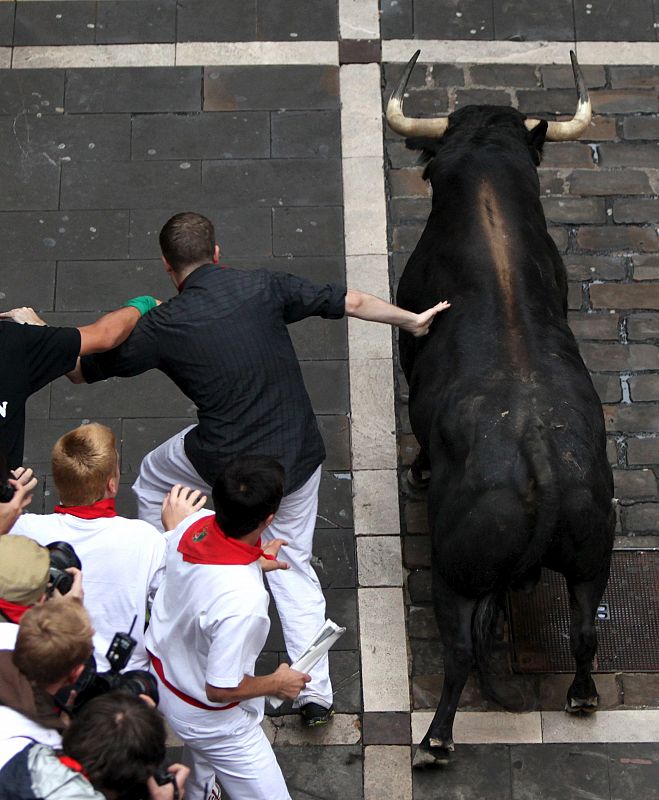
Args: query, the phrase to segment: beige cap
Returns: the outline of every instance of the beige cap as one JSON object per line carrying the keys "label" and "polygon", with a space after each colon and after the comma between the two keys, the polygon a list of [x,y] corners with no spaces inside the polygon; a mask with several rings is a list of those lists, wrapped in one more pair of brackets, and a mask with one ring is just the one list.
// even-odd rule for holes
{"label": "beige cap", "polygon": [[38,544],[33,540],[23,536],[9,534],[0,536],[0,599],[26,606],[34,605],[45,593],[49,578],[50,555],[48,549]]}

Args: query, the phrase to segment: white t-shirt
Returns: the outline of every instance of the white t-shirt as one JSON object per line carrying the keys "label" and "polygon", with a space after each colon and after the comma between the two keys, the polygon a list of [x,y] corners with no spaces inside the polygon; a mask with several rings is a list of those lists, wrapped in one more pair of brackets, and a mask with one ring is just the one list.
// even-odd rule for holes
{"label": "white t-shirt", "polygon": [[43,545],[56,541],[67,541],[74,549],[82,564],[84,604],[90,615],[96,632],[94,638],[94,652],[99,672],[110,669],[105,656],[115,632],[128,632],[135,616],[138,616],[132,634],[138,643],[128,664],[127,669],[147,669],[148,659],[144,645],[144,633],[147,604],[153,597],[162,577],[163,560],[166,543],[165,538],[151,524],[138,520],[130,520],[119,516],[110,518],[83,519],[67,514],[54,514],[48,515],[22,514],[10,532],[26,536]]}
{"label": "white t-shirt", "polygon": [[[220,688],[233,688],[239,685],[245,675],[253,676],[255,663],[265,643],[270,625],[268,614],[269,596],[264,586],[261,567],[258,561],[245,565],[212,565],[188,563],[177,550],[180,539],[193,522],[212,513],[201,511],[187,518],[174,530],[168,540],[165,575],[154,602],[146,642],[149,651],[161,660],[165,677],[177,689],[207,705],[223,705],[210,703],[205,692],[205,683]],[[255,701],[244,701],[240,704],[256,708],[264,704],[261,697]]]}
{"label": "white t-shirt", "polygon": [[61,747],[61,736],[59,732],[53,729],[45,728],[14,710],[4,706],[0,706],[0,769],[15,755],[33,741],[56,748]]}
{"label": "white t-shirt", "polygon": [[0,622],[0,650],[14,650],[16,639],[18,632],[19,625],[11,622]]}

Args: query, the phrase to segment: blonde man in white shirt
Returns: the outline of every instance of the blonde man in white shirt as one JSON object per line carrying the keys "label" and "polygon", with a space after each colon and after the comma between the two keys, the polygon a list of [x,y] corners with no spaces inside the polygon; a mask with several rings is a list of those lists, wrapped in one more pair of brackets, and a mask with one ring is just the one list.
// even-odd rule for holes
{"label": "blonde man in white shirt", "polygon": [[[278,462],[267,456],[242,456],[229,463],[215,483],[212,493],[216,512],[185,512],[185,495],[190,491],[176,485],[165,502],[163,518],[167,528],[175,528],[168,539],[165,576],[154,601],[146,642],[159,683],[160,709],[185,745],[184,761],[194,769],[186,788],[189,800],[207,800],[212,794],[216,776],[233,800],[291,800],[278,764],[260,725],[264,711],[264,696],[271,695],[293,700],[311,678],[283,664],[271,675],[254,677],[254,667],[269,632],[268,595],[263,582],[261,561],[268,558],[271,569],[287,567],[274,559],[284,541],[276,539],[261,549],[261,535],[272,521],[283,494],[284,470]],[[180,503],[184,513],[172,509]]]}
{"label": "blonde man in white shirt", "polygon": [[52,452],[52,471],[60,502],[51,515],[23,514],[14,525],[10,535],[20,534],[31,538],[44,546],[54,541],[67,541],[74,549],[82,564],[85,577],[85,604],[95,625],[94,652],[99,672],[110,668],[105,655],[116,631],[127,632],[137,616],[132,634],[138,643],[128,665],[128,669],[147,669],[148,659],[144,645],[144,634],[147,610],[162,576],[161,567],[165,549],[165,539],[151,524],[118,516],[115,507],[115,499],[119,486],[119,461],[114,433],[107,427],[96,422],[73,429],[57,441]]}

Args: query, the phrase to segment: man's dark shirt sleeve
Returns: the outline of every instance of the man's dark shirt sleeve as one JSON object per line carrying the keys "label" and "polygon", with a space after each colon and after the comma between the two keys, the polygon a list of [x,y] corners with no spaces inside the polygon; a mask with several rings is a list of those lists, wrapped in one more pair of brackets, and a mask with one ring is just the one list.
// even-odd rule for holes
{"label": "man's dark shirt sleeve", "polygon": [[27,365],[29,365],[29,394],[34,393],[55,379],[74,369],[80,350],[81,337],[79,331],[75,328],[60,328],[41,326],[26,326],[25,327]]}
{"label": "man's dark shirt sleeve", "polygon": [[324,318],[337,319],[345,316],[345,300],[346,288],[338,284],[329,284],[319,285],[294,275],[280,272],[272,272],[271,277],[273,290],[283,303],[284,309],[284,319],[287,324],[295,322],[311,316],[320,316]]}
{"label": "man's dark shirt sleeve", "polygon": [[160,358],[156,325],[156,317],[160,309],[153,310],[141,318],[126,341],[117,347],[106,352],[84,357],[81,360],[82,373],[87,383],[92,383],[115,376],[124,377],[134,376],[159,366]]}

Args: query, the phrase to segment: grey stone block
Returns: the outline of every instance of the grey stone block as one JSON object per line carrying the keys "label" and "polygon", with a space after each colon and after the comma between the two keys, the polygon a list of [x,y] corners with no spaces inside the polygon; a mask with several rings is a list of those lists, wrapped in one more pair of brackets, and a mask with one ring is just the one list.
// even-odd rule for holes
{"label": "grey stone block", "polygon": [[363,731],[362,736],[364,745],[409,745],[411,741],[411,722],[409,713],[397,712],[366,712],[363,717]]}
{"label": "grey stone block", "polygon": [[307,390],[311,399],[316,414],[346,414],[349,410],[348,381],[348,370],[346,361],[307,361],[301,363],[302,372]]}
{"label": "grey stone block", "polygon": [[206,67],[204,75],[204,111],[274,110],[309,109],[339,109],[339,89],[338,68],[333,66],[244,66]]}
{"label": "grey stone block", "polygon": [[131,123],[129,115],[68,116],[48,114],[38,118],[28,115],[0,118],[0,147],[8,160],[12,162],[16,170],[24,161],[52,167],[53,163],[108,160],[128,160],[130,156],[130,131]]}
{"label": "grey stone block", "polygon": [[435,39],[466,39],[493,39],[493,22],[492,3],[487,0],[473,0],[468,4],[461,4],[457,13],[455,0],[414,0],[414,30],[416,36],[422,34],[424,38]]}
{"label": "grey stone block", "polygon": [[339,205],[343,202],[340,163],[337,159],[314,160],[310,159],[272,159],[268,160],[212,161],[204,162],[202,168],[203,203],[217,207],[250,205],[265,206],[294,206]]}
{"label": "grey stone block", "polygon": [[345,472],[324,471],[321,478],[316,526],[317,531],[328,528],[346,528],[351,529],[353,525],[352,504],[352,482],[350,473]]}
{"label": "grey stone block", "polygon": [[659,784],[659,763],[657,757],[657,743],[651,743],[619,743],[606,745],[608,757],[608,771],[610,784],[611,800],[625,800],[631,796],[648,798],[648,800],[655,800],[659,795],[657,788]]}
{"label": "grey stone block", "polygon": [[129,474],[122,475],[118,494],[116,500],[116,509],[119,514],[130,519],[134,519],[138,518],[138,514],[136,497],[132,491],[132,486],[138,475],[129,473]]}
{"label": "grey stone block", "polygon": [[14,20],[15,12],[15,3],[11,2],[0,3],[0,46],[11,46],[13,39]]}
{"label": "grey stone block", "polygon": [[45,419],[49,416],[50,402],[50,396],[51,386],[49,384],[30,396],[26,404],[26,419]]}
{"label": "grey stone block", "polygon": [[400,0],[381,0],[380,19],[380,29],[382,39],[413,39],[414,27],[412,3],[401,2]]}
{"label": "grey stone block", "polygon": [[538,793],[546,800],[555,800],[586,793],[594,800],[609,800],[609,788],[608,771],[606,767],[606,744],[589,743],[588,745],[568,744],[518,745],[510,748],[512,786],[515,797],[531,797]]}
{"label": "grey stone block", "polygon": [[10,264],[4,267],[0,276],[0,307],[5,310],[21,306],[31,306],[39,311],[52,310],[54,301],[56,262],[33,261],[18,266]]}
{"label": "grey stone block", "polygon": [[340,119],[338,111],[331,110],[325,111],[297,111],[279,110],[271,113],[272,156],[278,158],[323,158],[340,156]]}
{"label": "grey stone block", "polygon": [[147,417],[139,418],[127,418],[122,420],[121,451],[121,466],[122,472],[133,473],[139,473],[140,464],[145,455],[173,436],[196,422],[196,416],[165,418],[154,418],[152,414]]}
{"label": "grey stone block", "polygon": [[507,0],[493,0],[494,16],[494,38],[498,40],[509,39],[520,41],[550,40],[555,41],[574,41],[574,27],[572,5],[572,0],[548,0],[541,6],[532,2],[518,2],[512,3]]}
{"label": "grey stone block", "polygon": [[[452,757],[449,767],[417,769],[412,771],[413,788],[413,800],[422,800],[437,796],[437,786],[441,785],[441,800],[461,800],[465,798],[487,798],[487,800],[512,800],[509,747],[502,745],[475,745],[457,744],[455,753]],[[515,794],[520,800],[524,796]]]}
{"label": "grey stone block", "polygon": [[17,3],[14,27],[14,46],[37,45],[78,45],[93,44],[95,36],[96,4],[93,0],[77,0],[77,2],[60,2],[51,0],[41,2]]}
{"label": "grey stone block", "polygon": [[84,418],[95,419],[99,417],[187,417],[194,413],[194,404],[180,392],[169,378],[157,370],[152,370],[147,373],[130,378],[114,378],[92,384],[74,385],[67,381],[60,381],[52,386],[51,415],[52,419],[65,418],[71,419]]}
{"label": "grey stone block", "polygon": [[276,2],[259,2],[257,6],[257,22],[258,38],[263,41],[308,41],[337,40],[338,34],[337,3],[333,0],[307,0],[301,8],[298,0],[280,0]]}
{"label": "grey stone block", "polygon": [[326,600],[326,616],[341,626],[346,627],[346,631],[333,647],[334,651],[354,651],[359,649],[359,630],[357,608],[357,591],[353,589],[325,589],[324,593]]}
{"label": "grey stone block", "polygon": [[270,132],[269,115],[265,112],[222,112],[188,115],[137,115],[133,117],[132,156],[134,160],[153,160],[174,159],[179,160],[261,158],[268,158],[270,154]]}
{"label": "grey stone block", "polygon": [[52,70],[36,69],[20,70],[2,69],[0,73],[0,114],[33,116],[37,114],[51,114],[60,113],[64,103],[64,93],[65,75],[64,70]]}
{"label": "grey stone block", "polygon": [[61,199],[61,208],[68,209],[97,208],[157,208],[161,206],[163,197],[177,197],[182,207],[192,207],[199,202],[200,184],[200,162],[166,162],[126,162],[78,164],[65,165],[62,172]]}
{"label": "grey stone block", "polygon": [[574,5],[576,35],[577,41],[656,41],[656,33],[654,25],[653,3],[649,0],[629,0],[622,5],[615,6],[614,19],[611,12],[614,8],[596,3],[587,3],[583,0],[575,0]]}
{"label": "grey stone block", "polygon": [[335,282],[345,286],[345,260],[341,257],[295,257],[291,258],[239,257],[226,258],[221,254],[220,263],[242,269],[255,269],[262,268],[294,274],[320,284]]}
{"label": "grey stone block", "polygon": [[177,0],[177,41],[183,42],[192,41],[198,42],[209,41],[255,41],[257,37],[256,16],[256,0]]}
{"label": "grey stone block", "polygon": [[441,643],[437,640],[409,639],[410,648],[412,653],[413,675],[437,674],[443,672],[443,651]]}
{"label": "grey stone block", "polygon": [[320,581],[323,589],[346,588],[354,588],[356,583],[355,543],[353,530],[320,530],[314,535],[313,556],[312,563]]}
{"label": "grey stone block", "polygon": [[73,69],[67,71],[65,107],[68,113],[131,113],[137,110],[142,113],[169,112],[192,112],[201,110],[201,69],[196,67],[158,67],[138,68],[126,67],[120,68]]}
{"label": "grey stone block", "polygon": [[362,751],[359,745],[338,745],[329,747],[325,746],[308,746],[304,747],[286,746],[275,746],[274,750],[293,800],[342,800],[363,800],[362,779]]}
{"label": "grey stone block", "polygon": [[[257,256],[252,263],[255,268],[265,264],[263,257],[270,256],[272,251],[272,214],[269,208],[240,207],[219,209],[196,206],[195,210],[210,219],[214,224],[217,242],[220,246],[222,263],[240,268],[244,256]],[[161,255],[158,239],[160,230],[170,217],[181,211],[181,206],[177,208],[136,209],[130,211],[130,253],[132,258],[153,258]],[[285,262],[282,258],[281,265],[285,272]]]}
{"label": "grey stone block", "polygon": [[40,164],[26,160],[22,160],[17,163],[9,163],[5,162],[0,164],[0,184],[2,188],[0,195],[0,211],[20,211],[34,209],[57,209],[58,205],[60,174],[60,165],[50,163]]}
{"label": "grey stone block", "polygon": [[3,232],[3,254],[6,259],[23,263],[37,261],[51,261],[55,259],[86,258],[126,258],[128,248],[128,211],[94,211],[80,210],[65,212],[26,212],[6,214],[0,213],[0,228]]}
{"label": "grey stone block", "polygon": [[160,260],[146,261],[62,261],[58,263],[57,280],[57,296],[56,311],[112,310],[120,306],[131,297],[148,294],[165,301],[174,294],[174,288]]}
{"label": "grey stone block", "polygon": [[279,208],[273,209],[273,255],[278,256],[318,256],[343,254],[343,209],[337,206],[332,207],[311,207]]}
{"label": "grey stone block", "polygon": [[347,326],[344,320],[328,320],[318,317],[310,317],[288,326],[288,330],[296,350],[297,355],[299,360],[331,360],[344,359],[348,358],[347,337]]}
{"label": "grey stone block", "polygon": [[361,677],[359,655],[358,651],[336,651],[330,650],[329,657],[330,675],[333,689],[335,710],[339,713],[358,713],[362,710],[361,691]]}
{"label": "grey stone block", "polygon": [[99,0],[97,9],[95,42],[99,44],[144,43],[174,42],[176,38],[176,0],[142,0],[138,3],[121,0]]}
{"label": "grey stone block", "polygon": [[317,418],[318,426],[324,441],[327,454],[324,466],[326,470],[335,471],[350,471],[350,425],[347,415],[319,415]]}
{"label": "grey stone block", "polygon": [[[505,87],[538,87],[540,83],[535,67],[530,65],[514,64],[503,64],[501,65],[475,65],[470,68],[471,81],[475,85]],[[570,6],[570,0],[566,3]]]}

